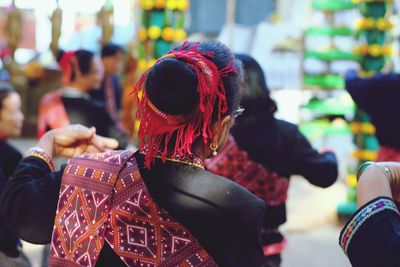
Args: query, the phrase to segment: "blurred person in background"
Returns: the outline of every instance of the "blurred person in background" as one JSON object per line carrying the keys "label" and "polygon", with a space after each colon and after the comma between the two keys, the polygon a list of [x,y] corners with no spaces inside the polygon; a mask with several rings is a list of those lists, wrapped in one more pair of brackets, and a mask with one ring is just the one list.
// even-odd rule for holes
{"label": "blurred person in background", "polygon": [[244,109],[242,115],[237,118],[226,145],[217,155],[206,162],[206,168],[217,174],[228,178],[240,184],[265,201],[265,208],[262,237],[264,254],[267,260],[267,267],[280,266],[281,260],[281,253],[284,249],[286,242],[278,227],[286,221],[286,203],[290,176],[295,175],[302,175],[312,184],[319,187],[329,187],[336,181],[338,174],[338,168],[336,156],[331,152],[320,153],[314,149],[308,141],[301,133],[296,125],[275,118],[274,114],[277,110],[276,103],[270,97],[263,70],[255,59],[247,55],[235,55],[238,59],[242,61],[245,75],[240,106]]}
{"label": "blurred person in background", "polygon": [[78,123],[90,127],[95,127],[98,134],[104,136],[117,139],[119,143],[119,148],[125,148],[128,144],[128,137],[126,133],[110,115],[102,102],[90,98],[89,91],[94,88],[100,88],[101,83],[103,76],[103,65],[99,57],[95,56],[92,52],[85,50],[78,50],[76,51],[60,52],[59,61],[63,76],[63,82],[64,86],[59,90],[45,94],[39,105],[38,138],[44,135],[46,131],[72,124]]}
{"label": "blurred person in background", "polygon": [[[21,99],[17,92],[9,85],[4,83],[0,83],[0,195],[4,190],[9,178],[14,172],[18,164],[22,158],[22,154],[8,142],[9,138],[19,137],[21,134],[23,124],[24,116],[21,110]],[[18,238],[10,229],[7,225],[7,217],[0,217],[0,266],[11,267],[29,267],[30,265],[29,261],[22,251],[22,244]]]}
{"label": "blurred person in background", "polygon": [[400,120],[400,113],[398,101],[400,94],[399,88],[400,84],[400,74],[377,74],[373,77],[365,78],[360,77],[356,70],[351,70],[346,73],[345,79],[347,92],[349,92],[354,101],[360,109],[367,113],[376,129],[376,137],[380,145],[377,157],[377,161],[400,161],[400,127],[398,123]]}
{"label": "blurred person in background", "polygon": [[104,68],[104,76],[101,85],[100,89],[94,89],[89,92],[90,96],[94,99],[99,101],[105,104],[107,110],[111,117],[118,123],[121,121],[120,116],[122,91],[119,77],[118,75],[122,72],[123,48],[115,44],[110,43],[104,45],[101,50],[101,60],[103,64]]}

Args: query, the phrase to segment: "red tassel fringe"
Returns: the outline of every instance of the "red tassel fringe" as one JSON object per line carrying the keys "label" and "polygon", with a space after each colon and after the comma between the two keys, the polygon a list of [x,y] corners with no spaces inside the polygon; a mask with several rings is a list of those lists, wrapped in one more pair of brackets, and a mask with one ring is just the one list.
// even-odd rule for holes
{"label": "red tassel fringe", "polygon": [[[176,116],[165,114],[158,110],[152,105],[147,96],[144,87],[145,82],[151,69],[147,70],[142,76],[135,87],[133,94],[135,94],[138,108],[137,117],[141,122],[138,135],[140,142],[140,149],[146,150],[145,163],[145,167],[149,168],[157,155],[161,152],[162,159],[165,160],[167,156],[177,156],[186,157],[192,154],[191,147],[195,140],[201,135],[205,144],[212,138],[211,126],[214,107],[217,102],[217,109],[218,119],[228,111],[225,90],[221,77],[226,77],[229,73],[236,72],[233,61],[229,62],[227,66],[220,70],[216,66],[213,62],[205,57],[212,57],[214,52],[205,52],[197,50],[199,44],[191,45],[186,41],[179,50],[173,50],[163,57],[157,60],[156,64],[161,61],[167,58],[175,58],[183,61],[191,67],[196,74],[198,80],[199,106],[195,114],[186,117],[182,116]],[[176,143],[173,151],[168,151],[168,145],[171,139],[174,134],[176,134]],[[164,148],[160,147],[162,142],[164,142]]]}

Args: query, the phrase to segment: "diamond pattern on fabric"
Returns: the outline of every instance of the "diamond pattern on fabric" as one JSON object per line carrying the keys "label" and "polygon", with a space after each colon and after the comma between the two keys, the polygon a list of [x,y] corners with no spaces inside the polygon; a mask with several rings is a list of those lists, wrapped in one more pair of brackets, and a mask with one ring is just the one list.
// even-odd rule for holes
{"label": "diamond pattern on fabric", "polygon": [[95,266],[97,260],[105,241],[109,243],[119,257],[129,266],[177,266],[182,267],[217,266],[209,255],[186,229],[186,228],[176,221],[164,210],[159,208],[150,195],[141,177],[134,157],[131,152],[124,151],[87,155],[70,160],[63,174],[58,206],[52,239],[50,266]]}

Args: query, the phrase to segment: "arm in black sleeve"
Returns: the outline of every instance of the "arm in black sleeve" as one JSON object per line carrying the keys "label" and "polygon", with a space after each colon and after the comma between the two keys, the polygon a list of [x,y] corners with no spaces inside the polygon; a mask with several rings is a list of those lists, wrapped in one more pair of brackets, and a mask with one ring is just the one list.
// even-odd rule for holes
{"label": "arm in black sleeve", "polygon": [[45,244],[50,242],[53,228],[63,170],[56,172],[51,172],[45,162],[38,158],[30,156],[23,159],[19,164],[14,174],[10,177],[1,197],[0,202],[0,211],[2,218],[7,218],[7,222],[12,230],[21,238],[29,242],[37,244]]}
{"label": "arm in black sleeve", "polygon": [[329,187],[336,181],[338,174],[338,163],[335,154],[331,152],[320,153],[314,149],[306,138],[300,132],[296,126],[292,131],[292,135],[290,140],[291,144],[288,148],[288,157],[287,161],[292,173],[295,174],[301,175],[307,179],[312,184],[321,187]]}
{"label": "arm in black sleeve", "polygon": [[393,267],[400,266],[400,216],[395,204],[391,199],[384,197],[380,197],[369,202],[359,209],[352,217],[343,229],[340,236],[340,245],[351,261],[352,266],[357,267],[373,267],[377,266],[384,267]]}

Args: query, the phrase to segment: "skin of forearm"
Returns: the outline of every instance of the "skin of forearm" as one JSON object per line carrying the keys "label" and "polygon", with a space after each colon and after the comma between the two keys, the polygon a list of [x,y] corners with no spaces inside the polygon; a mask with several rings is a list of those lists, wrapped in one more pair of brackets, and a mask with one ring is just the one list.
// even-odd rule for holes
{"label": "skin of forearm", "polygon": [[387,197],[392,198],[390,183],[387,177],[383,174],[381,170],[374,166],[369,166],[363,173],[360,177],[357,188],[357,206],[360,207],[372,200],[378,197]]}

